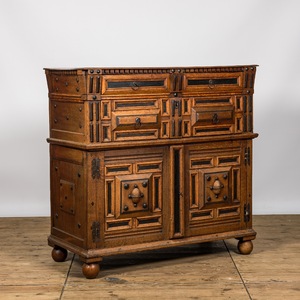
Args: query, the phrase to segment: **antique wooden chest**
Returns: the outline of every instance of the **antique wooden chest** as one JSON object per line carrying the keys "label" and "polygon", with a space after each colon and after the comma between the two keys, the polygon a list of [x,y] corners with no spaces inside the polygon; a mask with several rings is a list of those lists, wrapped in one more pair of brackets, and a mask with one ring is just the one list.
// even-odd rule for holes
{"label": "antique wooden chest", "polygon": [[95,278],[99,272],[99,263],[103,256],[231,238],[239,239],[238,248],[243,255],[252,252],[252,241],[257,234],[252,228],[252,139],[258,136],[253,131],[253,96],[256,65],[244,66],[160,68],[84,68],[64,70],[56,69],[45,69],[49,92],[50,132],[51,196],[51,234],[47,240],[53,248],[52,256],[55,261],[65,261],[68,250],[79,255],[83,263],[83,274],[88,278]]}

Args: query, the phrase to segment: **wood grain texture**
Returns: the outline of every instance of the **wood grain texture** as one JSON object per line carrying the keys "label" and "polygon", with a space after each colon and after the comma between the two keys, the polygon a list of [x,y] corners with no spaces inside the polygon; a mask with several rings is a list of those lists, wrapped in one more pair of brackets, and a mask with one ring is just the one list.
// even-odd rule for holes
{"label": "wood grain texture", "polygon": [[300,244],[300,215],[293,215],[291,216],[255,216],[253,221],[258,233],[254,249],[252,255],[245,257],[236,253],[235,244],[230,241],[225,242],[246,286],[253,299],[281,299],[285,298],[292,299],[300,299],[300,258],[299,254]]}
{"label": "wood grain texture", "polygon": [[65,262],[59,264],[49,259],[49,247],[45,247],[47,233],[50,228],[50,218],[0,218],[0,256],[1,260],[0,277],[0,299],[59,299],[69,269],[72,258],[70,254]]}
{"label": "wood grain texture", "polygon": [[50,226],[50,218],[0,218],[0,255],[1,259],[0,278],[0,299],[125,299],[153,299],[157,297],[164,299],[286,299],[296,300],[300,298],[300,262],[299,258],[300,238],[299,230],[300,224],[300,215],[294,215],[278,216],[255,216],[253,221],[258,233],[253,253],[247,257],[237,254],[236,241],[232,240],[220,241],[196,245],[148,251],[141,253],[127,254],[105,258],[101,264],[101,272],[99,277],[93,280],[87,280],[81,276],[81,263],[78,257],[69,254],[66,261],[62,263],[56,263],[50,257],[51,250],[47,245],[46,240]]}

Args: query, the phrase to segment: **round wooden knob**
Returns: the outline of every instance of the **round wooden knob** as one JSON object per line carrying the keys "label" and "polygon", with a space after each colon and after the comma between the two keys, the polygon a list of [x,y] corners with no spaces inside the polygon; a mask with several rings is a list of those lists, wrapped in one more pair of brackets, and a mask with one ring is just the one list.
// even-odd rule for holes
{"label": "round wooden knob", "polygon": [[216,195],[220,194],[221,190],[221,189],[225,186],[221,184],[220,180],[216,179],[211,187],[211,189],[214,193]]}
{"label": "round wooden knob", "polygon": [[249,241],[239,241],[238,244],[238,249],[241,254],[247,255],[251,253],[253,249],[253,244],[251,240]]}
{"label": "round wooden knob", "polygon": [[66,260],[68,253],[69,252],[65,249],[57,246],[55,246],[52,251],[52,257],[54,261],[58,262],[62,262]]}
{"label": "round wooden knob", "polygon": [[133,203],[137,203],[139,202],[141,197],[141,193],[138,187],[135,187],[132,191],[130,195],[131,195],[131,198]]}
{"label": "round wooden knob", "polygon": [[84,276],[88,279],[92,279],[96,278],[99,273],[100,269],[100,267],[98,263],[94,263],[88,264],[84,263],[82,267],[82,272]]}

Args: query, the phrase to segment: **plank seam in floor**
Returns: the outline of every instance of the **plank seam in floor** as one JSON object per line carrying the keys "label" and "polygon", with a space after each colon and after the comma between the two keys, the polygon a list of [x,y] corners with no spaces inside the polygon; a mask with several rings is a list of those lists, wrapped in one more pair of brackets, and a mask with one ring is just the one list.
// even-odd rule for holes
{"label": "plank seam in floor", "polygon": [[241,274],[239,271],[239,270],[230,252],[229,248],[228,248],[226,243],[224,239],[223,241],[225,246],[228,252],[233,264],[236,269],[241,280],[246,291],[248,295],[250,300],[252,300],[252,298],[245,283]]}
{"label": "plank seam in floor", "polygon": [[74,253],[71,260],[71,261],[66,277],[64,284],[62,288],[61,293],[59,299],[60,300],[62,299],[67,283],[68,279],[69,279],[69,275],[74,261],[75,255]]}

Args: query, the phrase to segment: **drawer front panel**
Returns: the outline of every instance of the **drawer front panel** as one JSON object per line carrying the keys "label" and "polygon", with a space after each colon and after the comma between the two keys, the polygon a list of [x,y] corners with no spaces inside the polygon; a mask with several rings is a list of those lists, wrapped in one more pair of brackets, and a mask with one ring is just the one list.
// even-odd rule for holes
{"label": "drawer front panel", "polygon": [[243,72],[233,72],[231,73],[218,73],[196,74],[186,74],[184,78],[184,93],[189,92],[204,92],[208,93],[227,92],[232,92],[232,93],[236,92],[241,93],[243,89]]}
{"label": "drawer front panel", "polygon": [[102,88],[101,93],[104,95],[112,95],[129,94],[133,95],[144,94],[167,94],[170,89],[169,74],[164,74],[146,75],[140,74],[134,75],[120,75],[116,76],[110,75],[103,75],[102,80]]}
{"label": "drawer front panel", "polygon": [[219,135],[232,134],[252,131],[252,96],[235,95],[231,96],[227,95],[213,95],[204,97],[170,98],[164,97],[160,98],[148,99],[145,97],[129,99],[123,98],[117,99],[109,98],[101,101],[90,111],[90,115],[96,114],[93,120],[94,121],[92,134],[97,135],[91,139],[95,142],[101,141],[105,142],[124,141],[137,141],[176,138],[186,138],[200,136]]}
{"label": "drawer front panel", "polygon": [[129,99],[111,100],[111,123],[110,128],[111,132],[111,136],[114,141],[126,141],[159,139],[159,130],[161,125],[161,121],[160,100],[156,99],[144,99]]}
{"label": "drawer front panel", "polygon": [[159,118],[159,110],[147,110],[149,111],[131,112],[113,112],[112,115],[112,130],[122,130],[120,129],[136,130],[148,128],[158,128],[160,127]]}
{"label": "drawer front panel", "polygon": [[211,97],[198,97],[191,100],[192,104],[191,113],[190,120],[191,118],[191,131],[193,136],[218,135],[226,134],[239,133],[243,131],[244,114],[243,110],[241,106],[240,96],[213,96]]}
{"label": "drawer front panel", "polygon": [[192,126],[197,125],[215,125],[228,124],[232,124],[234,123],[233,114],[233,108],[234,107],[231,106],[227,107],[208,107],[196,108],[192,110]]}

